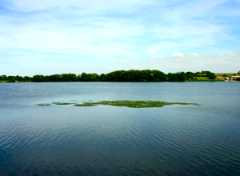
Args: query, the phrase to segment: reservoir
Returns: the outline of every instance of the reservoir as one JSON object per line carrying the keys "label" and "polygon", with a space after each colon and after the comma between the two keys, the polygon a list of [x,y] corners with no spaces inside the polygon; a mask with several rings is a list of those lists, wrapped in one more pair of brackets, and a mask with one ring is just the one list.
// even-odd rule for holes
{"label": "reservoir", "polygon": [[[173,83],[116,83],[95,82],[91,83],[0,83],[0,176],[116,176],[154,176],[158,175],[165,176],[210,176],[214,175],[221,176],[240,176],[240,84],[236,82],[195,82]],[[138,108],[103,106],[82,107],[70,106],[38,106],[38,104],[64,101],[69,102],[100,101],[103,100],[159,100],[173,102],[182,102],[197,103],[197,106],[189,105],[185,106],[179,105],[173,105],[156,108]]]}

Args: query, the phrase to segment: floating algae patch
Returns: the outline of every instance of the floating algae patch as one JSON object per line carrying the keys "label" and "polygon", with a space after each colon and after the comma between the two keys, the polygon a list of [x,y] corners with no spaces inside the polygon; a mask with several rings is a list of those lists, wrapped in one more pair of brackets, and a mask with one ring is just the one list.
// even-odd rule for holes
{"label": "floating algae patch", "polygon": [[[68,105],[72,105],[78,107],[88,107],[101,105],[110,106],[122,107],[137,108],[158,108],[169,105],[199,105],[195,103],[177,102],[167,102],[163,101],[145,100],[117,100],[113,101],[109,100],[103,100],[105,101],[101,101],[91,102],[92,101],[79,103],[65,102],[53,102],[52,104],[55,105],[62,105],[60,106]],[[47,104],[37,104],[40,106],[50,106],[51,104]]]}
{"label": "floating algae patch", "polygon": [[41,106],[45,106],[58,105],[75,105],[75,103],[65,102],[54,102],[52,103],[40,103],[36,105]]}
{"label": "floating algae patch", "polygon": [[89,102],[85,102],[77,104],[73,104],[76,106],[82,107],[91,106],[103,105],[114,106],[122,107],[137,108],[148,108],[161,107],[169,105],[198,105],[194,103],[191,103],[177,102],[173,102],[155,101],[151,100],[147,101],[139,100],[117,100],[115,101],[105,101]]}
{"label": "floating algae patch", "polygon": [[75,103],[65,102],[54,102],[51,104],[56,105],[75,105]]}
{"label": "floating algae patch", "polygon": [[51,106],[51,104],[49,103],[41,103],[36,105],[40,106]]}
{"label": "floating algae patch", "polygon": [[79,104],[75,104],[73,105],[82,107],[87,106],[93,106],[102,105],[115,106],[122,107],[139,108],[147,108],[162,107],[168,105],[196,105],[195,103],[191,103],[177,102],[173,102],[155,101],[145,101],[141,100],[137,101],[129,100],[119,100],[117,101],[106,101],[88,102],[84,102]]}

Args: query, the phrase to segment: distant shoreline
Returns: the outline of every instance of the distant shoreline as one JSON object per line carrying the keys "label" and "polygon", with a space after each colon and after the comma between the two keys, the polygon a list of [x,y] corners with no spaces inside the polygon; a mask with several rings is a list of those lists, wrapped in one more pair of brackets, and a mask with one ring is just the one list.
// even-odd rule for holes
{"label": "distant shoreline", "polygon": [[193,82],[191,83],[197,82],[195,83],[213,82],[211,83],[218,82],[240,82],[238,81],[233,81],[217,80],[205,80],[203,81],[200,80],[196,81],[43,81],[39,82],[29,81],[22,81],[8,82],[0,81],[0,84],[5,84],[10,83],[14,84],[29,83],[189,83]]}
{"label": "distant shoreline", "polygon": [[194,72],[185,72],[169,73],[165,73],[159,70],[118,70],[108,73],[99,74],[95,73],[83,73],[79,74],[69,73],[60,74],[46,75],[22,76],[17,75],[13,76],[4,75],[0,75],[0,83],[14,83],[35,82],[209,82],[230,81],[234,80],[236,81],[240,81],[239,73],[233,74],[235,73],[215,73],[208,71]]}

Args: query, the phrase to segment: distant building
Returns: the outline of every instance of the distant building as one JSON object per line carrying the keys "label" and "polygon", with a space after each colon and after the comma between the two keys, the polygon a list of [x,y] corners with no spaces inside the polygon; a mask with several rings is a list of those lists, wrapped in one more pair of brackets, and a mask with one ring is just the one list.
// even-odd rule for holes
{"label": "distant building", "polygon": [[226,77],[225,80],[228,81],[240,81],[240,75],[236,75],[234,76]]}
{"label": "distant building", "polygon": [[240,75],[235,75],[237,76],[231,76],[231,80],[238,81],[240,81]]}

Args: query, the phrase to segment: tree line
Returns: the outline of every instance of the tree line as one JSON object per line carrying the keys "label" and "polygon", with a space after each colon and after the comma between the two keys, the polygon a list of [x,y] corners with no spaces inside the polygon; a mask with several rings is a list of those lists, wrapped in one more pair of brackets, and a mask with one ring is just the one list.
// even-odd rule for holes
{"label": "tree line", "polygon": [[165,81],[174,82],[195,81],[202,80],[216,80],[216,75],[209,71],[194,72],[196,73],[191,72],[165,73],[161,71],[157,70],[119,70],[104,74],[90,73],[73,74],[73,73],[58,74],[48,75],[21,76],[14,76],[0,75],[0,81],[3,82],[82,82],[87,81],[92,82],[96,81],[117,82],[161,82]]}

